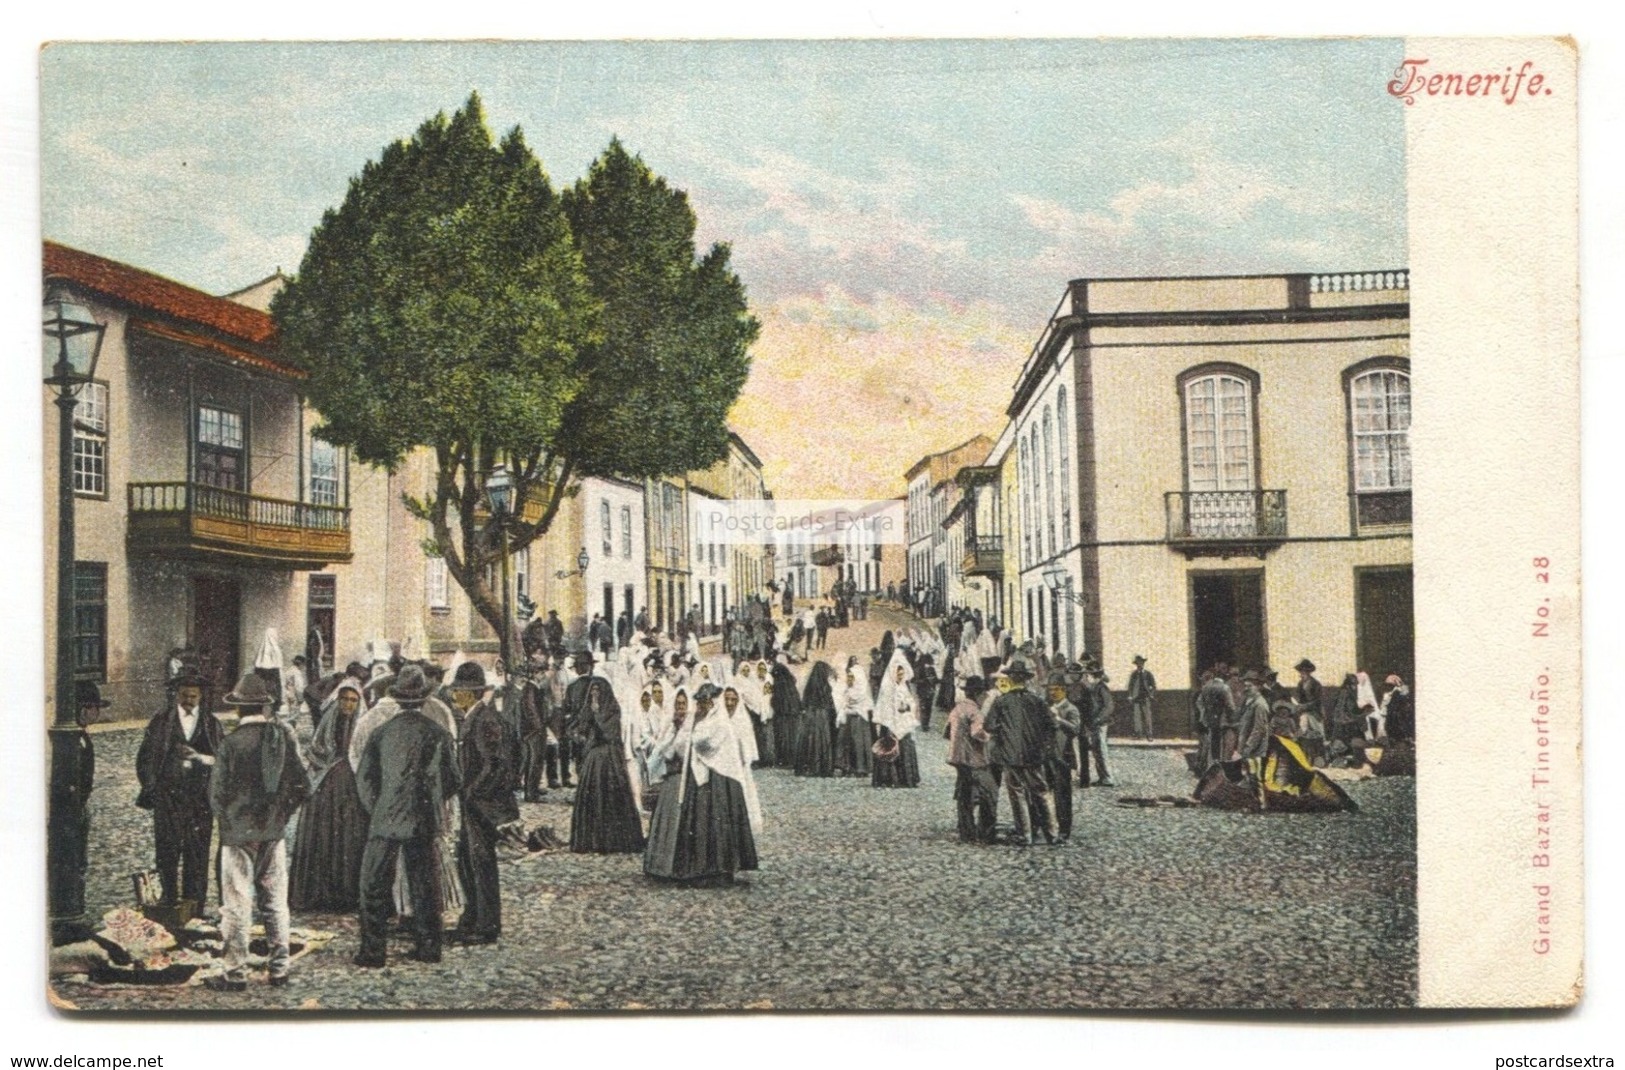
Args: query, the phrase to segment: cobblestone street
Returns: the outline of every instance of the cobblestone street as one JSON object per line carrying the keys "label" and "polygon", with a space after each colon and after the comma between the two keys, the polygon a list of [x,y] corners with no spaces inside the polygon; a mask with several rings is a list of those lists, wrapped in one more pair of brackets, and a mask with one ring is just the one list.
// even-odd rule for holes
{"label": "cobblestone street", "polygon": [[[352,966],[357,931],[354,917],[295,915],[294,925],[337,932],[338,939],[295,962],[291,986],[274,990],[257,978],[245,995],[218,995],[197,987],[104,989],[60,983],[57,995],[79,1008],[197,1011],[220,1009],[959,1009],[1396,1007],[1415,1002],[1417,947],[1414,794],[1409,777],[1347,783],[1359,813],[1255,816],[1203,810],[1119,807],[1119,796],[1188,795],[1192,784],[1179,749],[1118,746],[1113,751],[1115,787],[1078,791],[1074,839],[1059,848],[970,847],[956,842],[950,768],[939,713],[918,741],[923,782],[918,790],[876,791],[864,780],[798,779],[784,769],[757,772],[766,820],[760,870],[727,889],[683,890],[648,883],[637,856],[597,857],[553,851],[512,859],[503,868],[504,934],[496,947],[448,948],[442,965],[425,967],[396,956],[385,970],[365,971]],[[95,914],[129,902],[130,874],[151,865],[151,819],[133,806],[136,730],[99,734],[89,897]],[[827,660],[840,665],[849,651],[866,655],[884,627],[908,623],[901,615],[876,609],[869,620],[831,633]],[[567,837],[570,808],[557,790],[546,803],[524,806],[526,825],[549,825]]]}

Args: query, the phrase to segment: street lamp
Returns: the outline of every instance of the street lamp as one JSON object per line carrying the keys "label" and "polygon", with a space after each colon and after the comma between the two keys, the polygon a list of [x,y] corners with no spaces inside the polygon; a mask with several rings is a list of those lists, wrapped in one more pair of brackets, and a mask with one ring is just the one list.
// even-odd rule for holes
{"label": "street lamp", "polygon": [[560,570],[555,573],[556,579],[563,580],[586,573],[590,560],[587,549],[582,547],[576,558],[577,568],[573,571]]}
{"label": "street lamp", "polygon": [[48,816],[48,903],[53,944],[71,943],[88,935],[85,908],[86,871],[88,856],[88,797],[93,756],[89,741],[79,724],[74,652],[75,544],[75,489],[73,483],[73,420],[79,390],[92,380],[105,330],[86,307],[74,301],[65,287],[55,282],[48,291],[43,313],[45,383],[56,391],[59,420],[57,609],[54,714],[48,735],[52,761]]}
{"label": "street lamp", "polygon": [[499,650],[505,678],[510,678],[514,667],[511,657],[512,612],[508,528],[507,523],[513,503],[513,479],[506,465],[499,463],[487,475],[484,488],[488,506],[500,540],[501,581],[502,587],[502,625],[499,636]]}
{"label": "street lamp", "polygon": [[1055,596],[1067,603],[1080,605],[1084,604],[1084,597],[1073,592],[1071,578],[1059,564],[1051,564],[1042,574],[1046,588]]}

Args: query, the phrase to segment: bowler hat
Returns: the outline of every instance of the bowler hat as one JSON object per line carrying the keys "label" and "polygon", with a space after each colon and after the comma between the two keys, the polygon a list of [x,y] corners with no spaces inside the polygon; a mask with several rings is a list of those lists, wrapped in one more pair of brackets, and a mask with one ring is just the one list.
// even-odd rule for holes
{"label": "bowler hat", "polygon": [[251,671],[242,677],[233,691],[222,699],[223,704],[242,707],[253,707],[269,705],[274,701],[269,687],[263,678]]}
{"label": "bowler hat", "polygon": [[80,709],[91,708],[101,709],[110,706],[110,702],[102,699],[98,685],[90,681],[79,681],[76,686],[76,692],[77,704]]}
{"label": "bowler hat", "polygon": [[431,693],[431,688],[421,666],[412,663],[406,665],[395,678],[389,690],[389,697],[404,706],[421,704]]}
{"label": "bowler hat", "polygon": [[175,675],[166,684],[171,689],[178,689],[182,687],[205,687],[208,683],[207,679],[195,665],[189,664],[183,664]]}
{"label": "bowler hat", "polygon": [[473,691],[482,692],[489,688],[483,667],[478,662],[468,661],[458,666],[450,686],[452,691]]}
{"label": "bowler hat", "polygon": [[1294,666],[1295,670],[1302,672],[1311,673],[1316,672],[1316,665],[1306,657]]}
{"label": "bowler hat", "polygon": [[1068,685],[1068,677],[1066,673],[1062,671],[1052,671],[1049,675],[1046,682],[1046,686],[1050,688],[1060,688],[1065,689]]}

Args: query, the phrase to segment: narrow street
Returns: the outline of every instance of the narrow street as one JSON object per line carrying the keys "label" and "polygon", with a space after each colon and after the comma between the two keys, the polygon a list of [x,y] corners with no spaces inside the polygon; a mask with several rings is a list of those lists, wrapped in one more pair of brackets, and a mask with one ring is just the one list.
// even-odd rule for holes
{"label": "narrow street", "polygon": [[[767,824],[760,846],[763,867],[735,888],[678,890],[647,882],[637,856],[580,856],[556,850],[512,859],[503,868],[505,932],[495,948],[449,948],[439,967],[396,959],[381,971],[353,967],[357,928],[353,916],[295,916],[294,925],[335,932],[338,938],[295,962],[291,986],[273,990],[257,978],[245,995],[219,995],[198,987],[105,989],[60,984],[58,995],[84,1009],[637,1009],[772,1008],[974,1009],[991,1006],[1055,1009],[1091,1007],[1392,1007],[1413,999],[1416,969],[1414,801],[1408,777],[1348,784],[1361,810],[1352,814],[1251,816],[1191,809],[1137,809],[1115,804],[1124,795],[1189,794],[1190,782],[1179,750],[1118,747],[1113,752],[1117,788],[1078,791],[1074,840],[1061,848],[971,847],[957,843],[941,714],[918,741],[923,782],[918,790],[875,791],[865,781],[797,778],[783,769],[757,772]],[[139,732],[100,735],[89,897],[98,912],[129,902],[130,874],[151,865],[149,816],[134,807],[133,756]],[[875,608],[869,619],[830,633],[829,661],[869,652],[885,628],[910,624],[905,615]],[[524,807],[526,822],[568,834],[569,808],[562,799]]]}

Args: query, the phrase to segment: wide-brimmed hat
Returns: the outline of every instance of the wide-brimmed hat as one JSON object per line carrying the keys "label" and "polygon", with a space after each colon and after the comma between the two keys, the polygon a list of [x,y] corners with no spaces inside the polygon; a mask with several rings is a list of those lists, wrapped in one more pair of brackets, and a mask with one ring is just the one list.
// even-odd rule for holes
{"label": "wide-brimmed hat", "polygon": [[421,704],[431,693],[431,687],[421,666],[414,663],[404,666],[394,679],[388,693],[390,697],[403,706]]}
{"label": "wide-brimmed hat", "polygon": [[273,695],[265,679],[252,671],[241,677],[233,691],[222,699],[223,704],[242,707],[252,707],[270,705],[273,701]]}
{"label": "wide-brimmed hat", "polygon": [[471,691],[482,692],[489,689],[483,666],[476,662],[469,661],[461,664],[457,668],[450,686],[451,691]]}
{"label": "wide-brimmed hat", "polygon": [[1025,681],[1030,679],[1036,674],[1025,656],[1019,654],[1012,658],[1009,664],[1004,668],[1004,675],[1013,680]]}
{"label": "wide-brimmed hat", "polygon": [[1294,666],[1294,669],[1301,672],[1312,673],[1316,671],[1316,666],[1310,659],[1304,658]]}
{"label": "wide-brimmed hat", "polygon": [[102,698],[97,684],[90,681],[79,681],[76,685],[76,695],[77,705],[79,709],[92,708],[100,709],[108,707],[112,704]]}
{"label": "wide-brimmed hat", "polygon": [[1065,689],[1068,685],[1068,675],[1063,671],[1058,670],[1050,672],[1045,685],[1050,688],[1060,688]]}
{"label": "wide-brimmed hat", "polygon": [[1256,670],[1248,670],[1241,674],[1241,682],[1245,684],[1261,684],[1262,678]]}
{"label": "wide-brimmed hat", "polygon": [[713,684],[706,683],[699,686],[694,692],[692,697],[696,703],[703,700],[714,702],[717,697],[722,693],[720,689]]}
{"label": "wide-brimmed hat", "polygon": [[1130,660],[1137,665],[1143,665],[1148,661],[1143,655],[1137,654]]}

